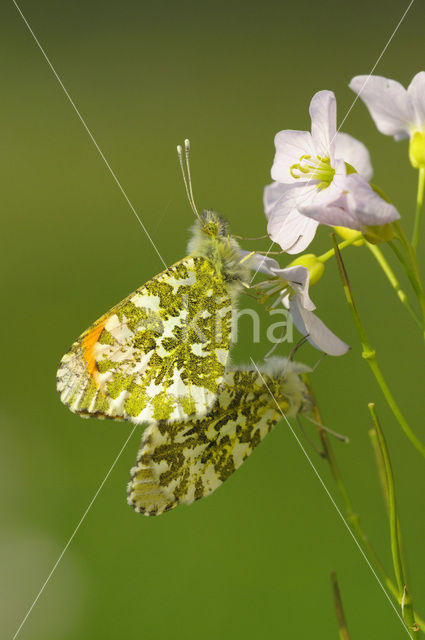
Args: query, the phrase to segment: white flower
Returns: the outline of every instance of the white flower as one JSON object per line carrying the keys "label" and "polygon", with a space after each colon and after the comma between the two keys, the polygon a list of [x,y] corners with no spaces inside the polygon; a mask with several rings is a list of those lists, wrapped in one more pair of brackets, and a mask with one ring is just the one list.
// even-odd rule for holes
{"label": "white flower", "polygon": [[[275,137],[276,153],[271,172],[274,183],[265,187],[264,198],[265,213],[268,218],[268,232],[272,240],[278,243],[284,251],[292,254],[301,252],[309,245],[314,236],[319,223],[340,226],[361,230],[366,226],[381,225],[399,218],[396,209],[375,194],[367,181],[371,179],[372,169],[368,150],[362,143],[348,135],[336,132],[336,99],[331,91],[320,91],[313,96],[310,104],[311,132],[288,130],[279,132]],[[342,207],[358,205],[348,211]],[[328,207],[332,208],[332,223],[329,214]]]}
{"label": "white flower", "polygon": [[[398,218],[399,215],[395,207],[381,198],[359,174],[351,174],[343,178],[337,177],[334,182],[336,187],[340,187],[337,197],[326,202],[321,202],[317,199],[303,208],[303,214],[330,226],[340,226],[362,231],[368,226],[375,225],[383,225]],[[373,210],[373,222],[370,216]]]}
{"label": "white flower", "polygon": [[379,131],[384,134],[393,136],[396,141],[406,138],[412,137],[415,132],[425,133],[425,71],[416,74],[406,90],[399,82],[379,76],[358,75],[352,79],[349,86],[365,103]]}
{"label": "white flower", "polygon": [[[325,326],[323,322],[313,313],[316,308],[309,295],[309,285],[310,273],[306,267],[299,265],[281,268],[275,259],[265,256],[253,255],[258,270],[265,274],[282,280],[282,285],[279,295],[285,307],[290,311],[293,322],[300,333],[316,348],[330,355],[337,356],[343,355],[348,351],[349,347]],[[276,289],[276,280],[270,283],[270,288]],[[269,283],[265,282],[266,288]]]}

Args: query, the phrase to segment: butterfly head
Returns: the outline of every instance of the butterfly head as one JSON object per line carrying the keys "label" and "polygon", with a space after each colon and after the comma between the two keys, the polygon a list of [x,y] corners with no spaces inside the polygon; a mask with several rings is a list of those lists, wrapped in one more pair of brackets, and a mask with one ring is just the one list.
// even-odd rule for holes
{"label": "butterfly head", "polygon": [[213,265],[219,277],[223,278],[228,287],[230,293],[238,293],[244,282],[249,282],[249,268],[245,262],[241,264],[241,257],[239,243],[230,235],[227,221],[213,210],[204,210],[200,215],[200,220],[196,221],[191,230],[192,236],[188,244],[188,254],[206,257]]}
{"label": "butterfly head", "polygon": [[230,236],[229,229],[227,221],[210,208],[199,213],[194,200],[191,177],[189,156],[190,152],[190,142],[186,139],[184,143],[184,150],[181,145],[177,145],[177,152],[188,199],[191,208],[197,219],[192,229],[192,237],[188,245],[188,254],[205,257],[211,262],[217,273],[226,283],[230,294],[234,298],[244,283],[249,281],[249,268],[246,262],[241,262],[240,248],[236,240]]}
{"label": "butterfly head", "polygon": [[217,213],[211,209],[209,210],[204,210],[200,215],[200,225],[202,233],[213,238],[228,238],[229,234],[229,227],[228,222]]}

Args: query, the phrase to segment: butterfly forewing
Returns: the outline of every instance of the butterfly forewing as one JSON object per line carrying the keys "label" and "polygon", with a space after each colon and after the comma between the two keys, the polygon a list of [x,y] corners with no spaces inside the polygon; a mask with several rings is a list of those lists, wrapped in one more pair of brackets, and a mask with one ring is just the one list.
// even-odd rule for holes
{"label": "butterfly forewing", "polygon": [[279,395],[279,383],[264,375],[260,375],[255,371],[227,371],[214,408],[203,418],[169,424],[163,421],[151,426],[144,432],[136,466],[132,470],[132,476],[128,488],[128,502],[138,511],[147,515],[158,515],[182,503],[189,503],[208,495],[224,482],[243,463],[253,450],[282,417],[280,409],[285,410],[288,405],[281,399],[278,408],[271,394]]}
{"label": "butterfly forewing", "polygon": [[62,360],[58,373],[57,384],[61,399],[73,411],[82,415],[126,419],[136,422],[173,421],[185,421],[191,415],[204,416],[215,402],[217,391],[222,381],[230,347],[232,314],[230,297],[222,278],[206,258],[188,256],[142,286],[97,321],[75,342]]}

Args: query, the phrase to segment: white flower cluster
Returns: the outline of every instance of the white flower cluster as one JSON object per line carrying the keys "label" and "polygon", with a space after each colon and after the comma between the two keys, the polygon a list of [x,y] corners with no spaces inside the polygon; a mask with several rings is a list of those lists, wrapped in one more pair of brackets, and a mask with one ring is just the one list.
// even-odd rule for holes
{"label": "white flower cluster", "polygon": [[[400,217],[395,207],[384,199],[370,183],[373,172],[369,153],[365,145],[351,136],[337,131],[337,111],[335,95],[330,91],[324,90],[316,93],[310,102],[311,131],[282,130],[275,137],[276,152],[271,171],[273,183],[265,187],[264,202],[268,233],[272,241],[276,243],[288,254],[298,254],[306,249],[312,241],[320,224],[362,232],[367,239],[370,230],[388,225]],[[419,72],[406,90],[398,82],[377,76],[355,76],[349,85],[364,101],[379,130],[386,135],[392,135],[397,141],[410,136],[410,159],[415,167],[425,163],[425,72]],[[273,278],[280,278],[287,286],[282,285],[281,300],[291,312],[294,323],[314,346],[331,355],[342,355],[349,347],[333,334],[313,313],[315,307],[308,294],[310,272],[301,259],[282,269],[274,259],[257,257],[257,269]]]}

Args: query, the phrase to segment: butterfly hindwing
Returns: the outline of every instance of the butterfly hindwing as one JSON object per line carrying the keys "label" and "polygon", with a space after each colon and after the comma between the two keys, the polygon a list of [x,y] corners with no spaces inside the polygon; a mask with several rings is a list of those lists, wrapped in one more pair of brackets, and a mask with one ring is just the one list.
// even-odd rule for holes
{"label": "butterfly hindwing", "polygon": [[226,372],[215,406],[205,417],[184,422],[177,422],[170,425],[162,421],[147,428],[143,436],[136,466],[132,470],[132,476],[128,488],[128,502],[138,511],[147,515],[158,515],[182,503],[190,503],[211,493],[227,479],[245,460],[282,417],[281,410],[285,412],[289,405],[284,399],[280,399],[278,408],[273,397],[280,397],[279,382],[254,370],[236,370]]}
{"label": "butterfly hindwing", "polygon": [[62,359],[57,378],[57,386],[62,400],[71,410],[84,416],[94,416],[130,420],[137,423],[160,421],[185,421],[192,414],[205,415],[215,401],[218,389],[222,381],[230,347],[232,315],[231,300],[223,279],[207,258],[190,255],[166,270],[135,291],[92,325],[72,346]]}

